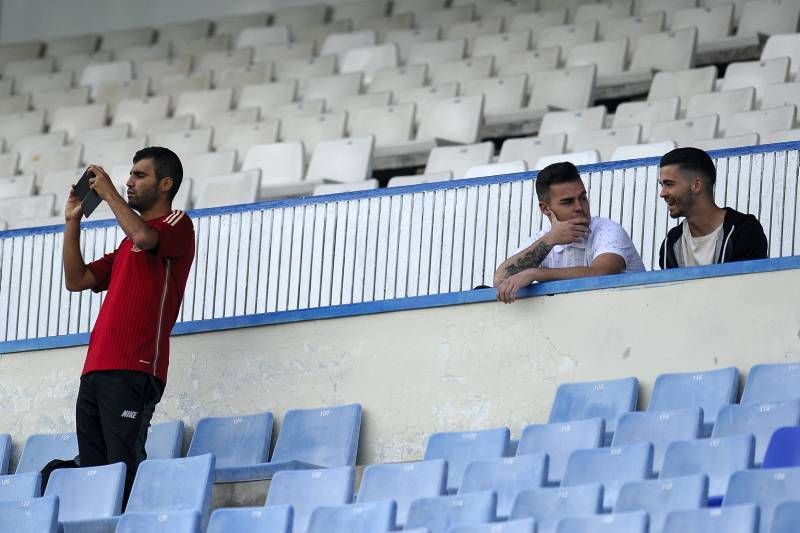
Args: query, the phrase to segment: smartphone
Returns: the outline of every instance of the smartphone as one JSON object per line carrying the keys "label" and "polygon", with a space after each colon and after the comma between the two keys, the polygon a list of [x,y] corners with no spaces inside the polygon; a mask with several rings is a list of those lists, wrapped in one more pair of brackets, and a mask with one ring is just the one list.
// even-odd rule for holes
{"label": "smartphone", "polygon": [[75,191],[80,200],[81,198],[84,217],[88,218],[102,201],[95,191],[91,190],[89,180],[95,177],[95,175],[91,170],[87,169],[81,177],[75,187]]}

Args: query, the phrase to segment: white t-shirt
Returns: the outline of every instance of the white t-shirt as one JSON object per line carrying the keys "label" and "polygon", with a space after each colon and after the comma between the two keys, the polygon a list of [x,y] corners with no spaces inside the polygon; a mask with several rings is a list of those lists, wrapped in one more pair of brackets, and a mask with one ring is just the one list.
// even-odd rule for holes
{"label": "white t-shirt", "polygon": [[723,224],[720,224],[717,228],[707,235],[698,237],[693,237],[689,228],[688,221],[684,220],[683,224],[681,242],[682,253],[685,266],[693,266],[710,265],[715,263],[717,247],[718,241],[722,234]]}
{"label": "white t-shirt", "polygon": [[[613,253],[622,257],[625,262],[624,273],[645,271],[644,265],[628,234],[621,225],[609,219],[598,217],[593,217],[590,222],[588,235],[584,241],[565,245],[556,245],[541,264],[542,268],[588,267],[599,256],[606,253]],[[541,238],[549,231],[549,227],[524,241],[522,245],[513,255],[517,254]]]}

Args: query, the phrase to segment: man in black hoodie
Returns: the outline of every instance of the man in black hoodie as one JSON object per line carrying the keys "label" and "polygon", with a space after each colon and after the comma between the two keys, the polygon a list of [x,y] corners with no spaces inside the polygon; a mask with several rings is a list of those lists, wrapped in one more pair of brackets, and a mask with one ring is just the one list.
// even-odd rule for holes
{"label": "man in black hoodie", "polygon": [[670,231],[661,246],[659,264],[662,269],[713,264],[766,258],[768,253],[768,242],[761,225],[754,215],[740,213],[734,209],[717,207],[714,198],[714,186],[716,179],[716,168],[707,153],[697,148],[686,147],[673,150],[663,156],[660,162],[660,196],[666,201],[671,218],[685,217],[684,221]]}

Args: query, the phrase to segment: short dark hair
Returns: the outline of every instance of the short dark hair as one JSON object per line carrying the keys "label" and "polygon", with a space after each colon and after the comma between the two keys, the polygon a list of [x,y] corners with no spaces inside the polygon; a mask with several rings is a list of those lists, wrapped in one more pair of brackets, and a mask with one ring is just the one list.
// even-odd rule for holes
{"label": "short dark hair", "polygon": [[141,160],[148,159],[152,160],[156,179],[159,182],[167,177],[171,177],[173,181],[173,185],[169,192],[170,201],[174,199],[181,185],[183,176],[183,169],[179,158],[174,152],[164,147],[150,146],[142,149],[136,152],[133,158],[133,165]]}
{"label": "short dark hair", "polygon": [[575,165],[570,162],[558,162],[547,166],[538,172],[535,182],[537,196],[540,201],[548,201],[551,185],[576,181],[581,181],[580,175]]}
{"label": "short dark hair", "polygon": [[663,167],[676,164],[681,171],[695,172],[701,175],[705,182],[709,193],[713,193],[713,187],[716,181],[716,168],[711,158],[704,150],[692,147],[682,147],[673,150],[667,153],[661,158],[659,166]]}

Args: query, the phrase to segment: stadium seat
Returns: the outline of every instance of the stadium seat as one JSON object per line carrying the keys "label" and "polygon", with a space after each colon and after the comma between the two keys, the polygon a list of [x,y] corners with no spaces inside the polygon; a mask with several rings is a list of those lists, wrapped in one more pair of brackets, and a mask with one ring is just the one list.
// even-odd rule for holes
{"label": "stadium seat", "polygon": [[271,63],[262,63],[258,64],[250,64],[242,66],[226,67],[218,68],[212,72],[212,85],[217,89],[232,88],[234,91],[234,103],[236,100],[237,94],[243,86],[250,85],[265,84],[271,82],[273,75],[273,67]]}
{"label": "stadium seat", "polygon": [[575,517],[566,517],[560,521],[556,529],[556,533],[648,533],[648,514],[645,512],[630,512],[628,513],[615,513],[610,515]]}
{"label": "stadium seat", "polygon": [[[70,460],[74,458],[78,453],[76,433],[63,433],[61,434],[35,434],[29,436],[26,442],[16,468],[16,473],[38,472],[49,462],[54,459]],[[33,216],[24,218],[37,218]]]}
{"label": "stadium seat", "polygon": [[573,165],[578,166],[600,163],[600,153],[596,150],[589,150],[580,152],[568,152],[561,154],[547,155],[539,158],[532,168],[534,170],[540,170],[554,163],[563,162],[571,162]]}
{"label": "stadium seat", "polygon": [[555,134],[556,135],[516,138],[509,138],[504,141],[498,157],[498,162],[504,162],[520,160],[524,160],[530,170],[532,169],[538,160],[545,155],[549,155],[563,153],[566,142],[566,134]]}
{"label": "stadium seat", "polygon": [[261,188],[260,179],[260,170],[254,169],[225,175],[211,176],[205,178],[193,180],[193,186],[194,208],[198,209],[251,203],[256,202]]}
{"label": "stadium seat", "polygon": [[625,482],[649,479],[652,471],[653,457],[653,446],[649,443],[639,443],[620,447],[577,450],[570,454],[561,484],[566,487],[590,483],[602,483],[604,487],[603,505],[605,509],[613,509],[616,503],[619,490]]}
{"label": "stadium seat", "polygon": [[592,64],[597,65],[597,76],[600,77],[619,74],[625,70],[626,60],[628,53],[628,42],[627,38],[613,40],[578,44],[573,46],[566,58],[566,67],[574,67]]}
{"label": "stadium seat", "polygon": [[461,494],[491,490],[497,492],[497,517],[505,520],[510,515],[514,501],[518,493],[524,490],[543,487],[547,481],[548,460],[546,454],[528,454],[512,457],[478,460],[473,461],[467,464],[458,493]]}
{"label": "stadium seat", "polygon": [[733,21],[734,4],[730,3],[718,5],[708,5],[701,7],[690,6],[676,10],[672,18],[671,29],[675,30],[693,27],[698,27],[697,44],[701,45],[721,41],[730,35]]}
{"label": "stadium seat", "polygon": [[598,30],[598,23],[594,21],[584,23],[549,26],[543,28],[534,34],[532,38],[536,48],[560,47],[563,56],[568,57],[572,48],[577,45],[581,44],[594,42],[597,38]]}
{"label": "stadium seat", "polygon": [[219,125],[214,128],[212,146],[217,152],[226,151],[236,151],[236,164],[242,163],[249,149],[257,145],[273,143],[277,141],[279,126],[278,120],[267,119],[260,122],[243,124]]}
{"label": "stadium seat", "polygon": [[355,72],[347,74],[342,74],[309,78],[307,81],[305,90],[301,91],[303,100],[332,100],[348,96],[356,95],[360,93],[363,82],[363,73],[359,72]]}
{"label": "stadium seat", "polygon": [[66,142],[66,132],[62,131],[55,131],[50,133],[25,136],[15,141],[10,147],[19,154],[21,163],[26,162],[38,157],[42,152],[56,149],[63,148]]}
{"label": "stadium seat", "polygon": [[241,109],[254,107],[258,109],[263,113],[266,113],[267,109],[276,105],[287,104],[293,102],[297,93],[297,80],[288,80],[287,81],[257,84],[251,84],[245,85],[240,89],[236,103],[237,108]]}
{"label": "stadium seat", "polygon": [[18,224],[23,220],[46,218],[52,216],[53,212],[55,199],[54,195],[46,194],[20,198],[4,199],[0,199],[0,213],[2,213],[2,217],[9,226],[19,227]]}
{"label": "stadium seat", "polygon": [[167,117],[169,105],[169,98],[166,96],[141,99],[127,99],[122,101],[118,104],[112,120],[112,124],[130,124],[133,131],[139,123],[146,120],[152,120],[163,119]]}
{"label": "stadium seat", "polygon": [[141,46],[135,46],[118,49],[113,51],[114,58],[118,60],[131,60],[134,64],[134,72],[136,75],[136,67],[137,63],[144,61],[165,59],[169,57],[169,45],[164,43]]}
{"label": "stadium seat", "polygon": [[727,533],[758,533],[759,513],[758,507],[754,505],[738,505],[720,508],[716,508],[676,511],[669,513],[666,518],[663,533],[704,533],[710,531],[723,531]]}
{"label": "stadium seat", "polygon": [[319,196],[364,191],[376,189],[378,188],[378,179],[369,179],[360,182],[340,183],[333,183],[321,184],[314,186],[313,192],[312,196]]}
{"label": "stadium seat", "polygon": [[426,528],[432,533],[445,533],[454,526],[483,524],[491,522],[495,519],[497,499],[495,492],[490,491],[457,495],[423,498],[413,501],[410,508],[405,530],[422,527]]}
{"label": "stadium seat", "polygon": [[756,108],[760,108],[763,97],[767,86],[778,83],[784,83],[790,80],[788,78],[790,61],[788,56],[760,61],[744,61],[731,63],[725,71],[725,76],[721,80],[721,89],[730,90],[745,87],[754,87],[756,91],[755,97]]}
{"label": "stadium seat", "polygon": [[[647,411],[659,411],[698,407],[702,409],[701,420],[703,424],[703,433],[698,436],[706,437],[710,435],[718,413],[721,408],[736,402],[739,385],[739,373],[737,368],[731,367],[721,369],[697,372],[662,374],[656,378]],[[684,438],[677,437],[673,440],[684,440]]]}
{"label": "stadium seat", "polygon": [[675,510],[686,510],[706,507],[708,494],[708,478],[704,475],[697,475],[665,480],[650,480],[625,483],[620,490],[615,508],[613,513],[639,511],[646,511],[649,516],[649,533],[661,533],[667,514]]}
{"label": "stadium seat", "polygon": [[800,453],[798,453],[798,443],[800,443],[800,429],[796,425],[791,427],[781,427],[774,431],[769,441],[763,463],[763,468],[778,468],[800,466]]}
{"label": "stadium seat", "polygon": [[[8,79],[12,79],[17,83],[22,79],[26,77],[36,75],[49,74],[53,72],[55,67],[55,60],[51,57],[33,58],[16,60],[7,62],[3,67],[3,78]],[[22,93],[17,86],[17,93]]]}
{"label": "stadium seat", "polygon": [[18,164],[19,156],[17,152],[12,152],[10,153],[0,154],[0,176],[12,176],[17,173],[18,168]]}
{"label": "stadium seat", "polygon": [[369,30],[365,31],[361,31],[342,33],[336,33],[328,35],[323,41],[319,51],[319,55],[335,55],[341,61],[347,52],[352,49],[374,46],[377,44],[376,32]]}
{"label": "stadium seat", "polygon": [[232,104],[233,93],[233,89],[213,89],[215,90],[192,91],[183,92],[177,96],[177,100],[174,112],[176,116],[190,115],[194,117],[195,121],[199,122],[204,115],[217,111],[226,111],[230,109]]}
{"label": "stadium seat", "polygon": [[[32,173],[27,175],[22,175],[6,177],[0,177],[0,199],[30,196],[34,194],[35,177]],[[3,453],[0,451],[0,474],[7,472],[2,465]],[[0,450],[3,448],[3,439],[4,435],[0,435]],[[7,455],[5,458],[7,464]]]}
{"label": "stadium seat", "polygon": [[61,107],[57,109],[53,112],[50,126],[50,131],[66,131],[68,142],[71,142],[78,130],[101,127],[105,124],[107,112],[107,105],[103,103],[79,106]]}
{"label": "stadium seat", "polygon": [[625,145],[617,147],[612,154],[610,160],[613,161],[628,160],[655,157],[660,157],[677,147],[673,140],[655,143],[646,143],[634,145]]}
{"label": "stadium seat", "polygon": [[328,12],[328,6],[324,5],[308,5],[304,6],[299,6],[284,7],[274,10],[272,20],[273,24],[280,24],[287,25],[291,27],[298,27],[324,23]]}
{"label": "stadium seat", "polygon": [[641,131],[641,126],[636,125],[620,128],[580,130],[572,135],[573,143],[573,150],[579,152],[593,149],[598,151],[602,161],[611,161],[614,151],[621,146],[636,145],[640,139]]}
{"label": "stadium seat", "polygon": [[764,403],[794,399],[796,398],[796,392],[800,386],[800,363],[778,363],[776,364],[764,364],[754,365],[749,371],[740,402],[741,404]]}
{"label": "stadium seat", "polygon": [[67,90],[73,86],[74,73],[71,71],[60,72],[25,76],[15,83],[18,93],[34,93],[61,90]]}
{"label": "stadium seat", "polygon": [[396,504],[392,501],[385,501],[381,502],[359,503],[346,505],[317,507],[311,514],[307,532],[312,533],[379,533],[392,530],[395,524]]}
{"label": "stadium seat", "polygon": [[211,29],[211,22],[206,20],[199,20],[199,21],[172,23],[157,28],[158,33],[157,38],[157,42],[164,42],[183,41],[206,38],[210,33]]}
{"label": "stadium seat", "polygon": [[[692,95],[713,92],[718,70],[713,66],[699,68],[667,72],[657,72],[654,76],[647,98],[648,101],[658,100],[678,96],[679,100],[680,111],[685,111]],[[736,88],[724,86],[725,90]]]}
{"label": "stadium seat", "polygon": [[757,133],[760,138],[765,138],[775,131],[789,130],[793,127],[796,114],[796,106],[793,104],[769,109],[740,112],[731,116],[729,127],[727,134],[735,136],[750,133]]}
{"label": "stadium seat", "polygon": [[179,94],[186,92],[203,91],[211,89],[212,72],[208,71],[200,71],[189,75],[177,74],[167,75],[160,78],[152,78],[152,91],[154,95],[167,95],[172,97],[173,103]]}
{"label": "stadium seat", "polygon": [[448,98],[455,98],[458,92],[458,83],[442,84],[444,85],[418,87],[394,91],[393,98],[394,103],[415,103],[418,105],[424,102]]}
{"label": "stadium seat", "polygon": [[368,93],[345,96],[336,99],[328,100],[325,105],[330,112],[345,111],[348,113],[348,121],[350,121],[353,114],[358,110],[379,107],[390,106],[392,94],[390,90],[381,92],[368,92]]}
{"label": "stadium seat", "polygon": [[798,21],[800,17],[800,5],[794,2],[782,0],[748,0],[744,5],[738,29],[736,35],[753,35],[764,34],[768,35],[797,32]]}
{"label": "stadium seat", "polygon": [[655,123],[653,126],[649,140],[652,142],[675,141],[678,146],[691,146],[695,140],[715,137],[717,132],[719,119],[716,114],[710,114],[699,117],[691,118]]}
{"label": "stadium seat", "polygon": [[[59,500],[59,522],[77,522],[112,517],[120,514],[122,505],[123,491],[126,474],[126,467],[124,463],[120,462],[104,466],[97,466],[78,468],[66,468],[53,471],[47,483],[43,496],[56,496]],[[93,496],[87,499],[88,494]]]}
{"label": "stadium seat", "polygon": [[800,81],[797,76],[800,71],[800,36],[798,33],[778,34],[771,35],[767,40],[762,51],[760,59],[765,60],[781,57],[790,57],[790,74],[794,77],[796,81]]}
{"label": "stadium seat", "polygon": [[187,76],[190,72],[193,59],[189,56],[182,57],[170,57],[158,59],[144,59],[137,62],[134,66],[135,73],[137,78],[149,78],[153,81],[159,77],[166,77],[172,75],[182,75]]}
{"label": "stadium seat", "polygon": [[274,505],[291,505],[293,509],[293,531],[299,533],[307,530],[310,518],[314,509],[324,506],[343,505],[351,502],[353,496],[354,470],[352,466],[318,470],[288,471],[276,472],[270,484],[266,502],[267,507]]}
{"label": "stadium seat", "polygon": [[58,497],[45,497],[19,501],[0,502],[0,530],[18,533],[59,533],[58,517],[59,507]]}
{"label": "stadium seat", "polygon": [[422,174],[402,176],[395,176],[389,179],[387,187],[391,187],[406,186],[441,182],[453,180],[452,172],[448,171],[431,174]]}
{"label": "stadium seat", "polygon": [[510,31],[529,30],[536,44],[539,35],[545,28],[563,25],[567,22],[567,8],[559,8],[557,9],[543,9],[537,12],[527,12],[510,15],[506,21],[506,29]]}
{"label": "stadium seat", "polygon": [[684,29],[645,35],[639,37],[634,49],[630,66],[630,71],[674,71],[691,68],[693,64],[697,40],[697,29],[693,27]]}
{"label": "stadium seat", "polygon": [[466,170],[462,178],[466,179],[519,173],[528,171],[527,165],[524,160],[519,160],[515,161],[501,162],[472,166]]}
{"label": "stadium seat", "polygon": [[771,533],[791,533],[796,530],[798,522],[800,524],[800,501],[796,499],[792,501],[788,501],[778,504],[774,511],[771,529]]}
{"label": "stadium seat", "polygon": [[246,108],[242,109],[218,111],[213,111],[203,114],[196,118],[195,125],[196,128],[216,127],[223,127],[244,124],[253,124],[257,122],[259,113],[258,108]]}
{"label": "stadium seat", "polygon": [[496,61],[498,56],[503,57],[511,53],[524,52],[530,49],[531,35],[530,30],[520,30],[501,33],[489,33],[477,36],[474,40],[471,49],[471,57],[495,56]]}
{"label": "stadium seat", "polygon": [[289,142],[286,143],[257,144],[248,149],[242,165],[242,170],[257,169],[261,170],[261,189],[258,197],[263,198],[275,196],[281,196],[281,191],[287,187],[302,181],[305,174],[305,161],[302,142]]}
{"label": "stadium seat", "polygon": [[233,531],[244,533],[292,533],[292,519],[293,511],[291,505],[259,507],[219,508],[212,512],[208,526],[207,533],[227,533]]}
{"label": "stadium seat", "polygon": [[458,146],[446,146],[433,148],[430,153],[425,169],[425,173],[428,174],[450,171],[456,179],[463,177],[467,170],[472,166],[490,164],[494,149],[491,141],[477,144]]}
{"label": "stadium seat", "polygon": [[603,445],[604,433],[604,422],[602,417],[571,422],[529,425],[523,428],[516,452],[517,456],[531,454],[546,453],[549,459],[548,472],[548,483],[552,485],[558,485],[563,478],[569,456],[574,450],[583,449],[598,448]]}
{"label": "stadium seat", "polygon": [[632,377],[603,381],[571,383],[563,383],[558,387],[549,417],[549,422],[568,422],[598,417],[603,418],[605,422],[605,443],[610,443],[617,424],[617,420],[622,414],[635,410],[638,399],[638,380]]}
{"label": "stadium seat", "polygon": [[761,105],[761,109],[766,109],[790,105],[794,105],[800,108],[800,81],[796,82],[779,84],[773,84],[766,87]]}
{"label": "stadium seat", "polygon": [[641,36],[656,34],[665,30],[665,14],[662,12],[655,12],[642,15],[622,18],[616,18],[602,21],[599,27],[599,35],[602,40],[614,40],[622,38],[628,38],[629,42],[629,55],[637,48],[638,41]]}
{"label": "stadium seat", "polygon": [[530,50],[515,52],[495,57],[495,68],[498,76],[508,76],[524,74],[527,75],[527,83],[526,92],[531,93],[534,78],[540,72],[549,72],[557,69],[560,51],[558,47],[552,47],[546,49]]}
{"label": "stadium seat", "polygon": [[364,72],[364,83],[368,85],[372,82],[374,73],[378,70],[396,68],[399,64],[399,54],[397,46],[393,43],[387,43],[379,45],[355,48],[348,50],[341,59],[340,72],[347,73]]}
{"label": "stadium seat", "polygon": [[593,64],[584,66],[550,71],[544,71],[536,73],[533,78],[533,85],[528,108],[535,110],[545,110],[549,108],[554,108],[568,110],[577,110],[589,107],[595,82],[596,68]]}
{"label": "stadium seat", "polygon": [[497,428],[470,432],[444,432],[431,434],[427,442],[424,456],[424,460],[442,459],[446,460],[448,465],[447,482],[447,489],[449,493],[457,492],[461,484],[464,472],[470,461],[503,457],[508,449],[510,437],[509,428]]}
{"label": "stadium seat", "polygon": [[742,135],[733,136],[722,138],[697,140],[692,143],[694,147],[708,151],[729,148],[755,145],[759,144],[759,136],[755,133]]}
{"label": "stadium seat", "polygon": [[147,146],[146,137],[133,137],[121,140],[114,140],[85,143],[83,153],[81,160],[86,164],[94,164],[99,165],[105,168],[110,168],[117,164],[128,162],[132,160],[133,156],[138,150]]}
{"label": "stadium seat", "polygon": [[308,168],[306,176],[306,181],[356,182],[368,179],[372,176],[372,157],[374,146],[374,136],[365,136],[319,142],[314,149]]}
{"label": "stadium seat", "polygon": [[433,141],[439,139],[453,143],[470,144],[478,141],[483,111],[483,95],[478,95],[442,99],[421,103],[418,108],[418,113],[420,120],[416,141]]}
{"label": "stadium seat", "polygon": [[392,8],[392,12],[393,14],[409,12],[419,15],[426,14],[431,11],[444,8],[446,4],[445,0],[394,0]]}
{"label": "stadium seat", "polygon": [[349,19],[354,21],[376,17],[382,17],[388,14],[389,4],[388,0],[350,0],[350,1],[333,6],[333,11],[331,17],[332,20],[338,20]]}
{"label": "stadium seat", "polygon": [[[397,44],[400,62],[408,65],[409,54],[413,45],[420,43],[427,43],[437,41],[440,37],[441,29],[437,26],[429,26],[411,29],[395,29],[387,31],[383,39],[386,42]],[[462,49],[462,58],[464,53]],[[458,56],[453,59],[459,59]]]}
{"label": "stadium seat", "polygon": [[790,142],[800,140],[800,129],[793,129],[787,130],[777,131],[770,134],[765,138],[763,144],[775,143]]}
{"label": "stadium seat", "polygon": [[315,42],[305,41],[307,42],[293,42],[281,44],[264,45],[255,47],[253,58],[254,63],[274,62],[275,64],[292,59],[311,59],[314,55]]}
{"label": "stadium seat", "polygon": [[409,47],[406,62],[407,65],[426,64],[431,68],[435,65],[452,61],[457,61],[463,59],[466,53],[466,39],[455,39],[451,40],[420,42],[416,42]]}
{"label": "stadium seat", "polygon": [[778,428],[786,426],[800,426],[800,400],[788,400],[787,401],[759,404],[745,404],[724,406],[719,412],[712,436],[716,438],[748,433],[755,435],[755,448],[754,463],[756,467],[761,466],[771,437]]}
{"label": "stadium seat", "polygon": [[131,62],[126,60],[121,61],[117,61],[98,63],[91,63],[84,68],[78,80],[79,85],[92,87],[92,89],[104,83],[111,82],[131,81],[133,78],[133,71]]}
{"label": "stadium seat", "polygon": [[427,65],[421,64],[419,65],[412,65],[393,68],[384,68],[376,70],[373,74],[368,89],[369,92],[392,91],[421,87],[424,85],[427,77]]}
{"label": "stadium seat", "polygon": [[37,498],[41,496],[41,474],[38,472],[29,472],[24,474],[4,475],[0,476],[0,502],[28,500],[26,499]]}
{"label": "stadium seat", "polygon": [[156,146],[169,146],[180,158],[187,154],[202,153],[210,151],[211,145],[212,128],[201,129],[185,131],[161,132],[156,132],[149,136],[149,144]]}
{"label": "stadium seat", "polygon": [[193,511],[174,511],[165,513],[144,512],[126,513],[120,517],[115,533],[137,533],[145,531],[149,533],[199,533],[201,520],[200,513]]}
{"label": "stadium seat", "polygon": [[93,128],[84,130],[77,132],[73,142],[82,144],[106,141],[118,141],[126,139],[129,136],[130,128],[129,124],[118,124],[120,125],[105,126],[98,128]]}
{"label": "stadium seat", "polygon": [[660,478],[665,479],[705,473],[709,478],[709,497],[714,504],[725,492],[731,474],[737,471],[752,468],[753,464],[755,442],[753,435],[747,434],[720,438],[677,441],[672,442],[668,447],[664,459],[664,463],[660,473]]}
{"label": "stadium seat", "polygon": [[[3,97],[0,101],[0,114],[4,115],[25,112],[29,109],[31,101],[31,94],[19,94],[19,95]],[[86,94],[88,99],[88,91]]]}
{"label": "stadium seat", "polygon": [[186,155],[182,160],[183,172],[184,177],[193,178],[203,178],[218,175],[230,174],[234,172],[236,157],[236,150],[227,150],[225,151],[220,151]]}
{"label": "stadium seat", "polygon": [[145,447],[147,458],[152,459],[170,459],[180,457],[183,443],[184,425],[181,420],[170,421],[153,424],[148,428],[148,434]]}
{"label": "stadium seat", "polygon": [[4,43],[0,48],[0,68],[6,64],[13,61],[32,59],[40,57],[43,49],[43,42],[36,40],[16,43]]}
{"label": "stadium seat", "polygon": [[280,135],[281,141],[303,141],[307,157],[311,155],[319,142],[329,140],[339,139],[345,137],[345,125],[347,117],[346,113],[341,112],[319,115],[288,117],[281,122]]}
{"label": "stadium seat", "polygon": [[235,48],[240,49],[249,47],[254,48],[277,44],[285,44],[290,42],[290,31],[287,26],[277,25],[267,27],[265,26],[248,27],[243,29],[236,38],[234,44]]}
{"label": "stadium seat", "polygon": [[154,29],[150,28],[135,28],[137,29],[118,30],[105,32],[101,35],[100,50],[110,50],[115,51],[121,49],[139,46],[148,46],[153,42],[155,35]]}
{"label": "stadium seat", "polygon": [[713,113],[718,115],[719,119],[718,131],[721,136],[725,135],[731,116],[736,113],[752,110],[754,105],[755,90],[752,86],[743,88],[695,95],[690,98],[686,114],[687,118],[697,117]]}
{"label": "stadium seat", "polygon": [[183,41],[172,41],[171,46],[173,55],[179,57],[191,57],[193,61],[206,53],[229,50],[231,38],[230,35],[216,35],[214,36]]}
{"label": "stadium seat", "polygon": [[566,151],[573,151],[575,143],[574,136],[579,131],[602,129],[607,109],[603,106],[596,106],[585,110],[567,111],[552,111],[545,114],[542,120],[539,130],[539,135],[550,135],[558,133],[563,133],[567,134]]}
{"label": "stadium seat", "polygon": [[61,57],[79,54],[91,54],[96,50],[98,41],[98,35],[78,35],[76,36],[64,37],[48,40],[46,43],[46,48],[45,52],[48,57]]}
{"label": "stadium seat", "polygon": [[[0,475],[4,475],[8,474],[11,455],[11,438],[10,434],[0,434]],[[31,193],[27,193],[18,195],[16,196],[25,196]]]}
{"label": "stadium seat", "polygon": [[[376,31],[379,41],[383,42],[388,32],[393,31],[412,29],[414,24],[414,17],[413,13],[405,12],[407,13],[400,13],[388,16],[372,17],[354,20],[354,30],[370,29]],[[428,27],[422,27],[424,31]]]}
{"label": "stadium seat", "polygon": [[650,137],[653,125],[659,122],[675,120],[677,118],[679,106],[679,97],[670,97],[668,98],[646,101],[624,102],[617,107],[612,123],[612,128],[619,128],[627,126],[638,125],[642,126],[641,139],[650,139]]}
{"label": "stadium seat", "polygon": [[187,132],[192,128],[193,118],[190,116],[178,117],[148,120],[144,120],[131,128],[131,135],[147,135],[150,139],[150,145],[154,142],[150,136],[164,133]]}
{"label": "stadium seat", "polygon": [[599,484],[587,484],[571,487],[533,489],[519,493],[515,501],[510,520],[516,520],[526,518],[534,518],[537,525],[537,533],[554,533],[558,522],[566,516],[578,516],[599,514],[602,510],[603,500],[603,486]]}
{"label": "stadium seat", "polygon": [[493,56],[486,56],[474,58],[464,59],[452,61],[447,61],[432,65],[430,70],[431,84],[438,85],[455,82],[460,84],[475,80],[479,80],[489,78],[493,69]]}
{"label": "stadium seat", "polygon": [[574,21],[578,23],[590,21],[604,21],[629,17],[632,13],[632,8],[633,4],[632,0],[617,0],[611,2],[582,4],[577,7],[574,12]]}
{"label": "stadium seat", "polygon": [[800,468],[774,469],[747,470],[734,473],[731,477],[723,503],[723,511],[730,506],[736,506],[744,504],[756,504],[760,510],[759,533],[769,533],[771,526],[774,511],[777,505],[783,501],[795,499],[800,489]]}
{"label": "stadium seat", "polygon": [[64,90],[59,90],[30,94],[33,109],[38,111],[43,110],[45,113],[45,120],[48,125],[52,119],[53,112],[60,107],[68,107],[88,105],[89,101],[89,87],[81,87]]}
{"label": "stadium seat", "polygon": [[448,533],[537,533],[536,522],[532,519],[522,519],[518,520],[487,524],[466,526],[458,526],[450,529]]}
{"label": "stadium seat", "polygon": [[[673,441],[695,439],[700,437],[703,420],[703,410],[698,407],[681,409],[626,413],[621,416],[611,446],[621,446],[645,442],[650,442],[654,446],[653,463],[653,472],[656,476],[660,472],[667,446]],[[655,385],[658,387],[658,377]]]}
{"label": "stadium seat", "polygon": [[13,145],[15,141],[26,136],[41,134],[44,128],[45,112],[42,110],[11,114],[0,117],[0,137],[5,139],[7,145]]}

